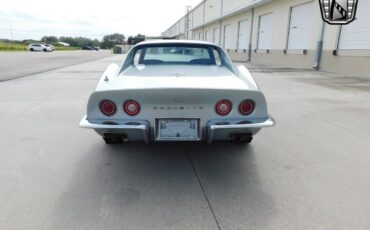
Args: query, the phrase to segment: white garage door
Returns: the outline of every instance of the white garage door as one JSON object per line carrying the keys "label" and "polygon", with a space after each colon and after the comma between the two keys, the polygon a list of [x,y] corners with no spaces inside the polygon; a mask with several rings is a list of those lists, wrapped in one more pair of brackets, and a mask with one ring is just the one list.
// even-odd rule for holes
{"label": "white garage door", "polygon": [[227,49],[231,49],[231,42],[230,25],[226,25],[224,28],[224,48]]}
{"label": "white garage door", "polygon": [[213,31],[213,43],[216,43],[214,44],[220,45],[220,32],[219,28],[214,28]]}
{"label": "white garage door", "polygon": [[205,34],[206,38],[204,39],[209,42],[212,42],[212,34],[210,30],[207,30]]}
{"label": "white garage door", "polygon": [[288,49],[309,49],[309,43],[313,28],[313,20],[308,20],[313,13],[314,8],[313,7],[313,3],[305,4],[293,7],[291,13],[291,17],[289,31],[288,45]]}
{"label": "white garage door", "polygon": [[258,42],[258,49],[270,49],[271,47],[272,29],[272,14],[268,14],[266,15],[260,16],[260,20]]}
{"label": "white garage door", "polygon": [[198,36],[198,40],[203,40],[203,32],[199,32]]}
{"label": "white garage door", "polygon": [[250,35],[250,24],[248,20],[244,20],[246,21],[240,21],[239,24],[238,44],[238,49],[248,49],[249,45]]}
{"label": "white garage door", "polygon": [[370,0],[359,0],[358,4],[356,16],[356,20],[347,25],[343,25],[342,28],[339,43],[339,49],[370,49]]}

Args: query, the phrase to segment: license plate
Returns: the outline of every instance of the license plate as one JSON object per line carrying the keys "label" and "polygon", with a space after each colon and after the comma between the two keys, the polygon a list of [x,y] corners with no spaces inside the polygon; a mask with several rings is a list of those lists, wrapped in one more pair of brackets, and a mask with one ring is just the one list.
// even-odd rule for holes
{"label": "license plate", "polygon": [[157,140],[199,140],[199,120],[197,119],[158,119],[157,126]]}

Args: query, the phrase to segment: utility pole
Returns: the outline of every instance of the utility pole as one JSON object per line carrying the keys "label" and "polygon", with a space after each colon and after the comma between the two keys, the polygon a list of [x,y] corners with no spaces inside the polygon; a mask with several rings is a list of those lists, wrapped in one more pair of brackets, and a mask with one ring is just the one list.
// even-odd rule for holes
{"label": "utility pole", "polygon": [[185,35],[187,40],[189,40],[189,36],[190,24],[190,11],[192,10],[192,6],[186,6],[186,10],[185,23]]}
{"label": "utility pole", "polygon": [[12,21],[10,21],[10,31],[11,41],[13,41],[13,30]]}

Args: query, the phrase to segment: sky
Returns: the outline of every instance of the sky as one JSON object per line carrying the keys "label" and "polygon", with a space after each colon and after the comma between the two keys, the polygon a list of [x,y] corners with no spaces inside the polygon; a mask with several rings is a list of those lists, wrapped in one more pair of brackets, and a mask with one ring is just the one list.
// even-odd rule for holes
{"label": "sky", "polygon": [[185,14],[185,7],[188,5],[195,7],[201,0],[120,0],[89,1],[67,0],[60,1],[40,0],[14,0],[10,1],[5,0],[1,2],[0,15],[0,39],[22,40],[25,39],[41,39],[42,36],[81,36],[101,40],[104,35],[114,33],[122,33],[127,37],[131,35],[144,34],[148,36],[158,36]]}

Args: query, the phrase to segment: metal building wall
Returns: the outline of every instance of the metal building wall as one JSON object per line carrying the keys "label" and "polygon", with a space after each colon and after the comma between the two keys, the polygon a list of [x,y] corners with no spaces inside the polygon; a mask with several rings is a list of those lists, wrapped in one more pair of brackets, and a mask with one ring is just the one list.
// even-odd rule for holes
{"label": "metal building wall", "polygon": [[[355,75],[370,75],[370,49],[340,49],[341,35],[341,31],[347,31],[351,27],[348,27],[324,24],[321,18],[319,4],[316,0],[205,0],[191,11],[190,39],[199,39],[199,34],[201,35],[200,40],[219,41],[221,46],[224,46],[224,32],[225,26],[228,26],[230,45],[227,51],[233,60],[238,61],[244,61],[249,60],[253,63],[282,67],[311,69],[319,66],[323,70]],[[268,49],[258,49],[258,43],[260,31],[260,21],[262,16],[267,14],[272,14],[271,27],[271,43]],[[239,23],[244,20],[248,20],[250,29],[251,39],[247,50],[238,49]],[[309,16],[307,20],[311,20],[310,28],[309,32],[305,31],[307,38],[303,39],[298,38],[291,34],[295,26],[307,26],[306,23],[298,23],[303,17],[292,16],[292,12],[297,14],[297,11],[305,12]],[[318,46],[321,37],[323,37],[323,47],[320,64],[317,62]],[[368,14],[359,15],[359,20],[366,24],[367,22]],[[356,31],[361,33],[362,28],[370,28],[370,23],[358,29],[356,26]],[[174,33],[172,27],[163,34]],[[363,11],[368,12],[367,5],[363,3],[364,7]],[[302,9],[306,3],[311,8]],[[214,31],[220,34],[215,38]],[[305,41],[297,46],[296,42]],[[290,44],[289,42],[295,42],[295,45]],[[361,7],[361,0],[358,6]]]}

